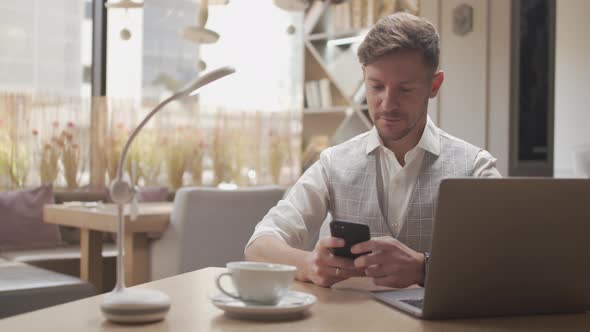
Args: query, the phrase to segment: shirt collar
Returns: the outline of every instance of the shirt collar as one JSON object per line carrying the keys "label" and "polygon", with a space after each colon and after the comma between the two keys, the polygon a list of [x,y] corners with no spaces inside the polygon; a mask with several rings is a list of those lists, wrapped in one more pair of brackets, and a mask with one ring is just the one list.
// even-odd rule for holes
{"label": "shirt collar", "polygon": [[[427,122],[422,136],[417,145],[417,147],[429,152],[437,156],[440,154],[440,135],[438,129],[434,124],[429,116],[427,116]],[[375,126],[373,126],[369,133],[368,138],[366,152],[368,155],[378,147],[383,146],[384,147],[382,140]]]}

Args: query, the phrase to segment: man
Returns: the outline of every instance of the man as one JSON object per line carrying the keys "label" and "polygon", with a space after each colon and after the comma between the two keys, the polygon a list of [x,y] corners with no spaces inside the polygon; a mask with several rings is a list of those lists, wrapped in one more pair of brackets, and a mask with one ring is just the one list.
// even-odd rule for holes
{"label": "man", "polygon": [[[405,13],[399,13],[381,19],[369,32],[357,51],[362,68],[369,112],[374,124],[371,130],[339,145],[323,150],[319,160],[307,170],[293,187],[286,198],[270,211],[258,225],[245,250],[246,259],[290,264],[298,267],[296,279],[327,287],[350,277],[365,276],[373,278],[375,284],[400,288],[423,283],[426,269],[425,263],[430,247],[434,206],[437,200],[439,184],[444,177],[460,176],[499,177],[494,158],[486,151],[451,136],[435,126],[427,114],[428,100],[436,96],[444,80],[444,73],[438,69],[439,49],[439,37],[433,25],[424,19]],[[371,252],[353,260],[334,256],[330,249],[345,246],[342,239],[327,237],[319,240],[312,252],[302,250],[318,233],[328,211],[334,219],[366,224],[371,228],[371,240],[353,246],[351,252],[356,253]]]}

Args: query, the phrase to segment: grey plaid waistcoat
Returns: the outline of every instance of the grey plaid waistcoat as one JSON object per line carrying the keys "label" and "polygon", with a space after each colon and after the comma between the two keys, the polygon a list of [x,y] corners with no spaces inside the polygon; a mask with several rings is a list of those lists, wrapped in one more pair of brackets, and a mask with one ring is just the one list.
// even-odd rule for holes
{"label": "grey plaid waistcoat", "polygon": [[[349,141],[331,148],[324,157],[331,159],[329,164],[332,168],[327,171],[330,202],[330,211],[334,219],[366,224],[370,227],[372,237],[391,235],[384,222],[377,198],[375,158],[375,151],[370,154],[366,155],[367,134],[363,134]],[[396,238],[411,248],[419,252],[430,251],[433,221],[438,194],[439,185],[443,178],[472,176],[474,160],[481,149],[454,137],[439,129],[441,145],[439,157],[426,151],[422,164],[401,228]],[[384,190],[388,189],[388,184],[384,184]],[[390,224],[397,221],[390,220]]]}

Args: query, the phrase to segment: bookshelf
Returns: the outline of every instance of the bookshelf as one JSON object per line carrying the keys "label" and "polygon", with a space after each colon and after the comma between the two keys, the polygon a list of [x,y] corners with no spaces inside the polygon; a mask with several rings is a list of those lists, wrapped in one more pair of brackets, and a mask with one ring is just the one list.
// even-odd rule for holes
{"label": "bookshelf", "polygon": [[362,79],[362,71],[356,56],[356,50],[370,26],[380,18],[396,11],[408,11],[416,14],[418,10],[418,0],[311,0],[306,11],[304,22],[304,90],[305,101],[302,126],[303,150],[302,161],[304,170],[318,159],[319,154],[324,148],[341,143],[372,128],[364,96],[364,85]]}

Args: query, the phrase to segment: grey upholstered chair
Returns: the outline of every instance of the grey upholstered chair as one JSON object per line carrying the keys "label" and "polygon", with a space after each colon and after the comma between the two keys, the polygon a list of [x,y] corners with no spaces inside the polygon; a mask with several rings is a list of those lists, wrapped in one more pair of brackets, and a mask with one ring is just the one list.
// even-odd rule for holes
{"label": "grey upholstered chair", "polygon": [[182,188],[176,193],[170,225],[161,238],[153,241],[151,247],[150,271],[152,280],[155,280],[194,270],[212,266],[223,267],[228,261],[244,260],[243,253],[244,247],[252,234],[255,226],[265,215],[284,195],[285,188],[277,186],[260,186],[230,190],[224,190],[215,188],[197,187],[188,187]]}

